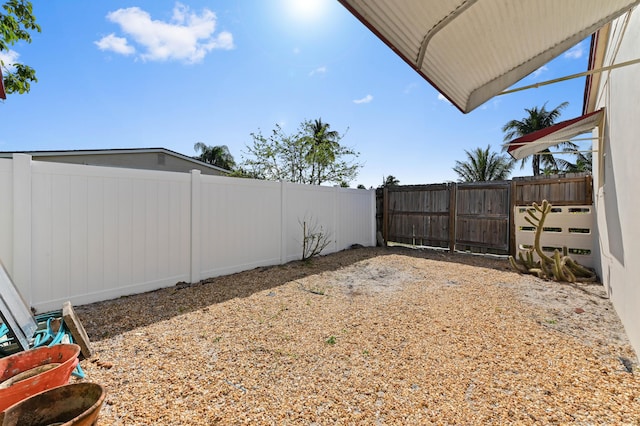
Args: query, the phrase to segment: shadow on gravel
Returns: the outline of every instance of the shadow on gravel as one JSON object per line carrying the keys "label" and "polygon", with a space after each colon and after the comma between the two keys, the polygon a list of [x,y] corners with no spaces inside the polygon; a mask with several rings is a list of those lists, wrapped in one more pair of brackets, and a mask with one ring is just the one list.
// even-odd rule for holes
{"label": "shadow on gravel", "polygon": [[327,271],[333,271],[367,259],[393,254],[502,270],[510,270],[507,259],[424,249],[413,249],[402,247],[370,247],[349,249],[341,252],[314,258],[309,261],[293,261],[283,265],[264,267],[229,275],[206,279],[196,284],[178,283],[174,286],[144,293],[132,295],[86,305],[74,307],[92,341],[97,341],[177,316],[236,298],[245,298],[255,293],[278,287],[288,282]]}

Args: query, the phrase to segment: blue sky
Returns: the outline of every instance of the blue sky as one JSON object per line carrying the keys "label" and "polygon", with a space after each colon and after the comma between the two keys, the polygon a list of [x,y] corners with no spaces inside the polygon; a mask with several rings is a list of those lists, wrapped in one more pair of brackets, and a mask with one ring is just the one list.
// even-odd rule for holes
{"label": "blue sky", "polygon": [[[345,135],[342,143],[360,152],[359,161],[365,165],[352,185],[378,186],[386,175],[395,175],[402,184],[438,183],[458,179],[452,168],[457,160],[465,160],[465,151],[489,145],[498,153],[503,142],[502,126],[510,120],[524,118],[524,108],[544,105],[552,108],[565,101],[570,102],[559,120],[572,118],[581,114],[584,78],[494,98],[467,115],[458,111],[335,0],[160,1],[156,0],[66,1],[33,0],[34,12],[43,32],[34,34],[32,44],[17,44],[2,60],[22,62],[36,69],[38,80],[27,95],[10,95],[0,106],[0,151],[163,147],[188,155],[195,155],[193,144],[227,145],[237,161],[241,161],[253,131],[268,134],[278,122],[286,133],[293,133],[303,120],[320,118]],[[525,85],[579,72],[587,69],[589,42],[588,38],[516,85]],[[530,167],[515,170],[515,175],[530,175]]]}

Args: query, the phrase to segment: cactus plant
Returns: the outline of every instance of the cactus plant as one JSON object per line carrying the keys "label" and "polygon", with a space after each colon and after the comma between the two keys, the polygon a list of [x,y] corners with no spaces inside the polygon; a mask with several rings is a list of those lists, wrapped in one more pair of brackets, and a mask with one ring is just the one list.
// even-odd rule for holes
{"label": "cactus plant", "polygon": [[[527,209],[527,215],[524,219],[535,228],[534,245],[527,249],[521,249],[516,260],[513,256],[509,256],[509,260],[513,268],[520,273],[526,273],[538,276],[540,278],[573,283],[577,281],[586,282],[597,280],[594,272],[581,265],[566,254],[566,246],[561,254],[556,248],[552,256],[546,255],[541,248],[540,239],[546,217],[551,210],[552,206],[546,199],[539,205],[534,202],[531,209]],[[538,255],[539,260],[534,260],[534,252]]]}

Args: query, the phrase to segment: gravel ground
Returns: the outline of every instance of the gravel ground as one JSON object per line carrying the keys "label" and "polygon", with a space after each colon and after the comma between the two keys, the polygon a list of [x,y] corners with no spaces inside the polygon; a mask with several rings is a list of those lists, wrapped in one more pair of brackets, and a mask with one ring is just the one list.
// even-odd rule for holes
{"label": "gravel ground", "polygon": [[174,287],[75,308],[90,337],[97,355],[81,363],[88,381],[101,383],[109,390],[99,425],[299,424],[304,425],[355,424],[369,425],[478,424],[640,424],[640,377],[636,359],[620,323],[600,284],[570,286],[512,273],[506,260],[468,255],[397,248],[359,248],[322,257],[210,279],[194,285],[179,283]]}

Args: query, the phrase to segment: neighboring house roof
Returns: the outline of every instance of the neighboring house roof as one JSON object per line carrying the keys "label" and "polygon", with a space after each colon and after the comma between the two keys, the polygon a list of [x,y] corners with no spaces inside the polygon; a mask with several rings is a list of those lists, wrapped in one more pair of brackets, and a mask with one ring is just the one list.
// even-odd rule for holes
{"label": "neighboring house roof", "polygon": [[[4,151],[0,152],[0,158],[11,158],[14,153],[21,153],[30,155],[35,158],[45,160],[49,157],[53,162],[55,158],[66,157],[79,157],[86,158],[89,156],[129,156],[139,154],[163,154],[193,164],[193,168],[210,170],[216,174],[227,174],[231,171],[198,160],[171,150],[163,148],[128,148],[124,149],[112,149],[94,150],[90,149],[80,150],[22,151]],[[101,162],[93,165],[108,165]],[[139,167],[143,169],[148,167]]]}
{"label": "neighboring house roof", "polygon": [[469,112],[562,53],[637,4],[640,0],[461,0],[443,0],[427,2],[423,0],[339,0],[342,4],[414,69],[464,113]]}

